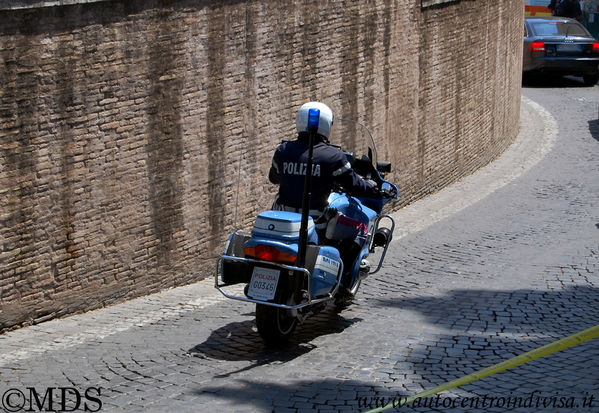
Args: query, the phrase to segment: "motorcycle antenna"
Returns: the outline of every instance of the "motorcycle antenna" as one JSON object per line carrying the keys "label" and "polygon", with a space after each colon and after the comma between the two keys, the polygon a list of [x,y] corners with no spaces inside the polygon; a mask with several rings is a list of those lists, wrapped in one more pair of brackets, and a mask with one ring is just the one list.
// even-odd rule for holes
{"label": "motorcycle antenna", "polygon": [[243,151],[240,151],[238,163],[238,169],[237,186],[236,197],[234,215],[233,225],[234,227],[234,231],[237,232],[238,228],[237,222],[238,214],[239,195],[240,187],[242,163]]}
{"label": "motorcycle antenna", "polygon": [[315,108],[310,108],[308,115],[308,125],[307,130],[309,134],[309,145],[305,179],[304,182],[304,188],[302,202],[302,209],[300,231],[300,236],[298,250],[298,266],[303,269],[305,262],[307,245],[309,209],[310,205],[313,158],[314,139],[319,126],[320,110]]}

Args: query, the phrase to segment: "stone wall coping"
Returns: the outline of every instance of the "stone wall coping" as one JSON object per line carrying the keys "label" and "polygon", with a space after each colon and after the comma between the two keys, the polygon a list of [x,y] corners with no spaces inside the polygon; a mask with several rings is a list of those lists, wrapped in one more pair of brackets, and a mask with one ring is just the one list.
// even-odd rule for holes
{"label": "stone wall coping", "polygon": [[[111,1],[112,0],[0,0],[0,10],[7,10],[28,9],[48,7],[63,6]],[[425,8],[425,7],[458,1],[459,0],[421,0],[421,7]]]}
{"label": "stone wall coping", "polygon": [[65,6],[81,4],[104,2],[112,0],[0,0],[0,10],[7,10],[30,9],[48,7]]}

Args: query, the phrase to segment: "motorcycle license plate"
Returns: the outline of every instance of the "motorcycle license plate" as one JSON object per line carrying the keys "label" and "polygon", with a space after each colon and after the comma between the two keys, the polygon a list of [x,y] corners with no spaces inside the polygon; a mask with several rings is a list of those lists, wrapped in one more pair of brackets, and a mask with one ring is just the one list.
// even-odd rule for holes
{"label": "motorcycle license plate", "polygon": [[254,267],[248,290],[248,296],[258,300],[268,301],[274,298],[280,274],[280,271],[272,269],[259,267]]}

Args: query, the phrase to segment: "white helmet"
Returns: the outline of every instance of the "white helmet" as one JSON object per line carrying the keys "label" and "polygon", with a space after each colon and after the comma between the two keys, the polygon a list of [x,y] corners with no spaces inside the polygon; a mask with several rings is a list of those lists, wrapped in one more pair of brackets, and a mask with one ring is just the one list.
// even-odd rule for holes
{"label": "white helmet", "polygon": [[317,133],[323,136],[328,140],[330,138],[331,130],[333,123],[333,111],[326,105],[319,102],[309,102],[302,105],[297,114],[296,121],[296,128],[298,132],[306,132],[308,129],[308,118],[309,110],[313,108],[320,110],[319,126],[318,127]]}

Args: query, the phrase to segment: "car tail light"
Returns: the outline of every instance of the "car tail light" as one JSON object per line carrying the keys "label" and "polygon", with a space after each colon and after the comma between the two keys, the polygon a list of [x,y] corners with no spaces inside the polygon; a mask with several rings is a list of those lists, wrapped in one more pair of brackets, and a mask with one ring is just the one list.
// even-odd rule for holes
{"label": "car tail light", "polygon": [[545,46],[544,42],[532,42],[530,45],[530,51],[537,52],[544,52],[545,50]]}
{"label": "car tail light", "polygon": [[596,53],[599,53],[599,42],[594,42],[592,46],[592,51]]}
{"label": "car tail light", "polygon": [[286,253],[279,250],[273,246],[267,245],[260,245],[260,244],[254,247],[247,247],[243,249],[245,255],[267,261],[282,262],[286,262],[291,263],[296,262],[297,256],[292,254]]}

